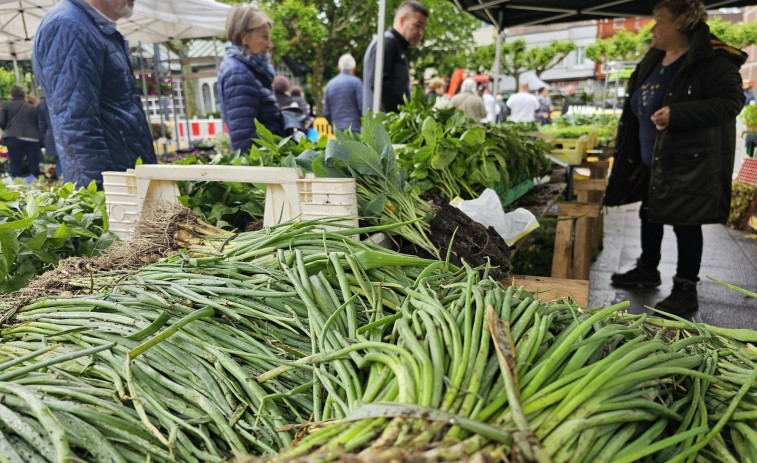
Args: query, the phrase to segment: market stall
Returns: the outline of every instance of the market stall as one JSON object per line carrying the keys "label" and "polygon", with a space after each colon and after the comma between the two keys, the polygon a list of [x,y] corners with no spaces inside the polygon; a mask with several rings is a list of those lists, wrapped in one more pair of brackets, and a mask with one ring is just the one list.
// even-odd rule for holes
{"label": "market stall", "polygon": [[[0,458],[9,461],[212,462],[235,461],[534,461],[538,462],[755,461],[757,331],[723,328],[647,314],[629,315],[627,302],[591,308],[581,295],[586,282],[572,279],[510,278],[508,263],[497,268],[490,258],[497,249],[510,258],[502,237],[443,206],[458,196],[470,201],[491,189],[498,204],[532,204],[534,215],[556,214],[564,269],[583,273],[596,239],[603,181],[610,161],[588,159],[590,133],[552,138],[554,148],[531,133],[535,128],[513,124],[485,127],[454,110],[432,111],[418,93],[400,113],[365,117],[360,134],[339,131],[316,142],[277,138],[261,125],[251,153],[222,152],[208,167],[195,157],[180,161],[181,166],[139,166],[132,172],[109,175],[105,196],[93,188],[75,190],[71,184],[42,191],[26,186],[0,187],[0,316]],[[553,168],[544,154],[553,150],[588,170],[588,178],[573,183],[579,201],[556,201],[566,184],[536,185],[523,196],[512,194]],[[137,211],[130,241],[118,241],[108,232],[115,198]],[[311,220],[296,220],[306,206],[357,207],[360,224],[322,212]],[[422,256],[397,252],[374,243],[377,232],[388,234]],[[341,180],[353,189],[316,189],[302,174]],[[541,189],[556,195],[529,203]],[[444,226],[448,233],[442,241],[434,234]],[[756,295],[724,284],[724,290]],[[186,207],[165,205],[166,196]],[[438,228],[439,209],[448,211]]]}
{"label": "market stall", "polygon": [[[135,2],[133,17],[119,21],[119,29],[131,43],[154,43],[174,39],[204,37],[222,34],[225,29],[226,18],[230,6],[213,0],[142,0]],[[55,0],[0,0],[0,59],[14,61],[31,59],[34,35],[43,17],[55,4]],[[19,78],[17,70],[17,82]]]}

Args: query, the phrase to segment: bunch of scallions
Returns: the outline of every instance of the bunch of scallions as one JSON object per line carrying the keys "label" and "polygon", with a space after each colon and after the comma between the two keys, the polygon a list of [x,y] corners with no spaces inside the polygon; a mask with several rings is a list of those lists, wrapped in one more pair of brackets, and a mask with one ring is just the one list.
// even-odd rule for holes
{"label": "bunch of scallions", "polygon": [[521,288],[505,287],[487,277],[487,269],[455,268],[444,262],[405,256],[348,238],[356,229],[325,232],[318,221],[290,224],[234,236],[213,236],[208,226],[199,231],[196,247],[131,273],[103,273],[73,282],[93,294],[46,297],[21,303],[2,303],[0,358],[0,461],[221,462],[250,455],[274,460],[445,461],[631,462],[636,461],[757,461],[757,351],[750,345],[757,333],[624,313],[625,304],[583,310],[571,301],[545,302]]}

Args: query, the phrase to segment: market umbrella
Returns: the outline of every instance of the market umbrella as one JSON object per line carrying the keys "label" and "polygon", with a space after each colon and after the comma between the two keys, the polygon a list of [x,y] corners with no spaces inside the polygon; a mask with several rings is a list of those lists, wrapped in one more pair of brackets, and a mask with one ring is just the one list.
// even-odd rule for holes
{"label": "market umbrella", "polygon": [[[136,0],[133,17],[118,21],[118,27],[130,42],[152,43],[175,39],[204,37],[224,34],[227,14],[230,6],[211,0]],[[43,17],[55,4],[56,0],[0,0],[0,60],[22,60],[31,59],[34,35]]]}
{"label": "market umbrella", "polygon": [[[660,0],[488,0],[450,0],[461,9],[494,26],[500,30],[513,26],[543,24],[615,17],[650,16],[653,8]],[[731,7],[740,7],[757,4],[757,0],[703,0],[708,9]]]}

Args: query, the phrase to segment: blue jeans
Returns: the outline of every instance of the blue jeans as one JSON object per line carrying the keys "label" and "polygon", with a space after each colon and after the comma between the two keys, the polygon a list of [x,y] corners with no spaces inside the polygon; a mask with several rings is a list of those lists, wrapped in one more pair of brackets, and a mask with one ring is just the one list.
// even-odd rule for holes
{"label": "blue jeans", "polygon": [[11,138],[5,138],[5,144],[8,150],[10,164],[9,169],[11,177],[20,177],[22,174],[22,168],[25,157],[29,165],[29,173],[35,177],[40,176],[40,163],[43,159],[39,142],[34,142],[22,140],[13,137]]}

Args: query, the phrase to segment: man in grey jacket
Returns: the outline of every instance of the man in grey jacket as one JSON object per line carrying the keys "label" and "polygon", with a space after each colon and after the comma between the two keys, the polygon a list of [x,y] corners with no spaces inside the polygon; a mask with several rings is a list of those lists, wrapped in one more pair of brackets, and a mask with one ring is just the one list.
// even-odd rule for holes
{"label": "man in grey jacket", "polygon": [[338,63],[339,74],[328,83],[325,92],[323,110],[326,118],[333,127],[343,131],[349,129],[355,132],[361,132],[361,119],[363,104],[363,86],[359,78],[354,76],[356,62],[353,56],[348,53],[340,57]]}

